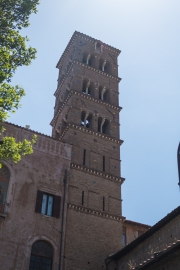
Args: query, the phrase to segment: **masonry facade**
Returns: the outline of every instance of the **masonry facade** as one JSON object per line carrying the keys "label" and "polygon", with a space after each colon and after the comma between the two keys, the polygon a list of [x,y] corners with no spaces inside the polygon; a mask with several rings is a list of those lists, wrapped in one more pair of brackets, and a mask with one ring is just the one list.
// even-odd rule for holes
{"label": "masonry facade", "polygon": [[99,41],[77,32],[75,32],[65,50],[57,65],[59,72],[58,85],[55,94],[56,99],[54,113],[54,117],[51,123],[53,128],[52,133],[53,137],[72,145],[72,158],[69,181],[68,192],[68,203],[65,238],[64,240],[63,269],[100,269],[105,268],[104,259],[107,255],[122,247],[121,237],[122,233],[122,223],[123,219],[121,205],[121,185],[124,180],[121,176],[120,163],[120,148],[122,141],[119,137],[119,113],[121,109],[119,106],[119,96],[118,85],[119,83],[117,58],[120,51]]}
{"label": "masonry facade", "polygon": [[[59,256],[62,226],[63,203],[64,198],[67,206],[66,198],[64,195],[64,187],[63,183],[64,175],[64,171],[70,169],[71,151],[71,146],[53,139],[53,138],[37,133],[38,139],[34,149],[34,153],[23,158],[17,165],[9,162],[4,162],[3,167],[0,171],[0,233],[1,253],[0,251],[1,270],[50,269],[57,270],[59,266]],[[30,139],[35,132],[10,124],[5,124],[6,131],[5,136],[14,136],[17,140]]]}
{"label": "masonry facade", "polygon": [[51,122],[52,128],[52,137],[5,122],[6,131],[4,135],[14,137],[18,140],[31,139],[33,133],[37,134],[38,140],[34,147],[34,154],[24,157],[17,165],[10,162],[4,162],[3,167],[0,171],[0,236],[1,250],[0,254],[1,270],[32,270],[36,269],[47,270],[69,270],[73,269],[80,270],[98,270],[106,268],[105,259],[108,255],[116,252],[129,243],[149,228],[149,226],[126,220],[122,215],[122,209],[121,186],[125,179],[121,177],[120,145],[124,142],[120,139],[119,122],[119,113],[122,109],[119,105],[119,89],[118,64],[117,59],[120,51],[95,39],[75,31],[57,65],[59,72],[57,89],[55,93],[56,100],[54,110],[54,116]]}

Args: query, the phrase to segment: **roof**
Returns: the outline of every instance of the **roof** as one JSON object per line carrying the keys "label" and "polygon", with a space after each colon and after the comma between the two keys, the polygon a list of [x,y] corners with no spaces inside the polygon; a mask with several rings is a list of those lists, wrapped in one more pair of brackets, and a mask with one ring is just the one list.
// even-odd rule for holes
{"label": "roof", "polygon": [[129,220],[125,219],[127,220],[124,220],[124,223],[128,223],[134,225],[146,227],[147,229],[151,227],[150,225],[144,224],[137,222]]}
{"label": "roof", "polygon": [[169,255],[180,248],[180,240],[177,240],[177,241],[170,245],[165,249],[159,252],[154,253],[153,256],[146,261],[145,261],[141,264],[138,266],[134,268],[131,269],[134,270],[143,270],[148,269],[146,268],[154,264],[158,261]]}
{"label": "roof", "polygon": [[30,129],[28,128],[23,127],[16,124],[15,124],[8,122],[4,122],[3,125],[5,125],[6,127],[6,125],[15,127],[23,130],[28,131],[34,134],[34,133],[38,135],[40,135],[53,140],[58,141],[60,141],[56,139],[51,136],[47,135],[44,134]]}
{"label": "roof", "polygon": [[118,55],[119,55],[121,51],[120,50],[115,48],[100,41],[89,36],[84,34],[77,31],[75,31],[66,47],[56,66],[58,68],[61,62],[62,62],[66,55],[69,51],[76,37],[80,37],[87,40],[91,42],[99,41],[99,42],[103,43],[104,47],[109,50],[112,51]]}
{"label": "roof", "polygon": [[162,219],[149,229],[144,233],[137,238],[132,242],[116,253],[111,256],[110,256],[106,259],[117,260],[124,256],[137,246],[155,233],[171,221],[180,214],[180,206],[177,207],[177,208],[172,211],[172,212],[168,214]]}

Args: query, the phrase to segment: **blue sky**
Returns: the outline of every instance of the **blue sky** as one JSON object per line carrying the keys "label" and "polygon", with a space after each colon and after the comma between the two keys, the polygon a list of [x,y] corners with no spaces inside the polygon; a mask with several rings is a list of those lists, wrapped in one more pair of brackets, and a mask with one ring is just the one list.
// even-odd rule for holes
{"label": "blue sky", "polygon": [[177,155],[177,149],[180,138],[180,37],[180,0],[174,0],[113,0],[109,1],[105,0],[52,0],[43,0],[38,8],[39,12],[35,15],[32,15],[30,20],[31,26],[22,32],[30,38],[29,44],[38,49],[37,58],[29,67],[22,67],[18,69],[12,82],[25,87],[26,95],[22,101],[22,108],[17,113],[10,117],[9,121],[22,126],[29,125],[32,129],[51,136],[51,128],[49,124],[52,118],[55,98],[52,94],[56,91],[58,71],[55,67],[68,42],[75,30],[81,32],[98,39],[121,50],[119,58],[119,75],[122,79],[119,85],[120,97],[120,105],[123,109],[120,115],[121,128],[120,133],[124,143],[121,148],[122,176],[126,178],[122,188],[123,214],[128,219],[152,225],[179,205],[180,193],[178,188]]}

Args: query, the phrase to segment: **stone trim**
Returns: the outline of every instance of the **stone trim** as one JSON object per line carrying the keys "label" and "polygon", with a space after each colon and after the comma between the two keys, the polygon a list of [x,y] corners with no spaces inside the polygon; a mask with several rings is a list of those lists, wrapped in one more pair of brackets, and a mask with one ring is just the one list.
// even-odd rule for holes
{"label": "stone trim", "polygon": [[119,182],[121,185],[125,180],[125,178],[113,176],[113,175],[98,171],[94,169],[89,168],[84,166],[73,163],[70,164],[71,168],[81,171],[88,172],[86,173],[94,174],[98,176],[102,177],[114,182]]}
{"label": "stone trim", "polygon": [[69,123],[68,124],[68,125],[64,131],[63,132],[59,139],[62,140],[62,139],[67,131],[70,127],[76,129],[80,130],[86,133],[89,133],[101,138],[105,139],[109,141],[112,141],[114,143],[118,143],[116,144],[122,145],[123,141],[124,140],[116,139],[115,139],[111,137],[106,134],[97,132],[81,126],[76,125]]}
{"label": "stone trim", "polygon": [[114,76],[111,75],[102,71],[89,66],[89,65],[79,62],[74,60],[70,66],[68,70],[64,76],[64,77],[61,83],[56,90],[54,94],[55,98],[57,95],[57,94],[59,91],[66,78],[70,71],[73,65],[76,64],[87,68],[100,74],[113,79],[117,81],[118,82],[122,81],[121,80],[121,78]]}
{"label": "stone trim", "polygon": [[[58,69],[61,63],[64,59],[68,53],[76,38],[77,37],[81,37],[81,38],[91,42],[92,43],[96,42],[97,40],[91,37],[79,32],[75,31],[70,40],[67,46],[66,47],[66,48],[59,60],[56,66]],[[103,43],[104,48],[105,48],[110,51],[116,53],[118,55],[119,55],[121,51],[109,45]]]}
{"label": "stone trim", "polygon": [[124,219],[125,218],[121,216],[117,216],[109,214],[108,214],[104,212],[97,211],[92,209],[80,206],[73,204],[68,203],[68,205],[67,203],[68,208],[72,209],[76,211],[83,212],[87,214],[89,214],[97,216],[104,218],[105,218],[117,221],[120,222],[118,221],[123,221]]}
{"label": "stone trim", "polygon": [[88,100],[94,101],[96,103],[107,106],[110,108],[111,108],[120,112],[122,109],[122,107],[112,105],[102,100],[99,100],[88,95],[83,93],[80,93],[75,91],[71,91],[64,102],[63,103],[61,107],[50,123],[50,124],[52,127],[54,123],[58,116],[62,111],[67,102],[70,98],[73,95],[71,94],[76,94],[74,95],[80,96]]}
{"label": "stone trim", "polygon": [[121,78],[114,76],[103,71],[98,69],[96,69],[84,63],[82,63],[78,61],[73,61],[74,63],[87,68],[91,70],[97,72],[95,73],[99,73],[107,77],[109,77],[119,82],[121,81]]}

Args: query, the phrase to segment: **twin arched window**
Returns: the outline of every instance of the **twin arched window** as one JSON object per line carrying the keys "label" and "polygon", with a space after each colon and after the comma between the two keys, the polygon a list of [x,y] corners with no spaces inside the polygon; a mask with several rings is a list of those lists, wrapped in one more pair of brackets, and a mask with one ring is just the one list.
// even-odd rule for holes
{"label": "twin arched window", "polygon": [[[82,93],[83,93],[92,97],[98,98],[95,94],[95,88],[96,88],[94,83],[89,80],[85,78],[86,79],[83,79],[82,89]],[[99,99],[102,100],[106,102],[110,102],[110,92],[105,86],[101,86],[100,84],[99,89]]]}
{"label": "twin arched window", "polygon": [[31,250],[31,254],[29,270],[52,270],[53,253],[53,249],[51,245],[47,242],[41,240],[34,243]]}
{"label": "twin arched window", "polygon": [[[110,129],[109,125],[109,121],[107,119],[100,117],[98,119],[98,132],[103,133],[109,135],[109,129]],[[81,126],[83,126],[87,128],[91,128],[93,127],[92,120],[92,114],[87,113],[84,111],[82,111],[81,114]]]}
{"label": "twin arched window", "polygon": [[[88,52],[83,52],[83,61],[81,61],[85,64],[93,67],[96,68],[96,61],[98,60],[95,60],[95,56],[92,54]],[[100,70],[106,73],[111,74],[111,63],[105,59],[100,58],[99,61],[99,70]],[[96,47],[96,52],[101,52],[102,47],[97,44]]]}

